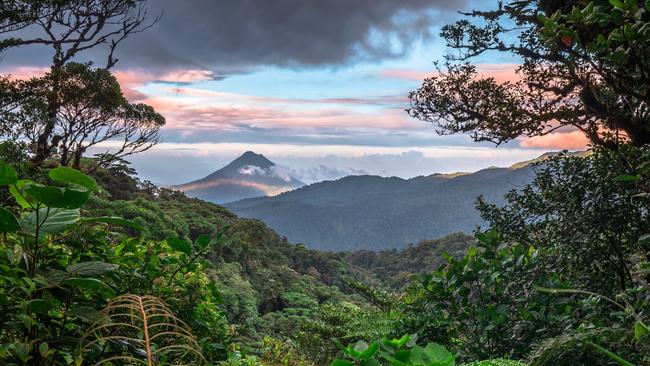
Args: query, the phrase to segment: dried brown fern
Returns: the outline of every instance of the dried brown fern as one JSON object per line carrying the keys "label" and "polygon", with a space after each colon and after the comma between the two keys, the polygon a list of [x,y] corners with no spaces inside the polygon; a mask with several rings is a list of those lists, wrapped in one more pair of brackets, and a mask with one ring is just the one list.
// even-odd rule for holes
{"label": "dried brown fern", "polygon": [[199,365],[205,363],[199,344],[191,333],[188,326],[174,315],[162,300],[152,296],[140,296],[128,294],[113,298],[102,312],[102,318],[95,322],[84,336],[80,344],[79,353],[85,364],[96,365],[110,364],[115,365]]}

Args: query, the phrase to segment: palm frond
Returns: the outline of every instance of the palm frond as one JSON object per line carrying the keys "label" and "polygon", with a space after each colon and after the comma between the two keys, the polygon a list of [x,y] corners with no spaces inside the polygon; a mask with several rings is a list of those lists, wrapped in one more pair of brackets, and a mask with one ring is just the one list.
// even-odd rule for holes
{"label": "palm frond", "polygon": [[141,296],[128,294],[113,298],[102,312],[102,317],[94,323],[82,339],[79,348],[79,354],[85,364],[92,365],[115,364],[144,365],[148,366],[161,365],[199,365],[204,363],[205,359],[201,352],[201,348],[187,325],[173,314],[162,300],[152,296]]}

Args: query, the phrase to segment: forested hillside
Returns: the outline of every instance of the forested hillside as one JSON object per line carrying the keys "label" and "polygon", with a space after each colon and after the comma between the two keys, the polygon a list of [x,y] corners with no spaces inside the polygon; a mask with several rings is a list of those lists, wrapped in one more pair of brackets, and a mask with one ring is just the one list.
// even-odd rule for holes
{"label": "forested hillside", "polygon": [[[362,305],[366,302],[361,297],[355,296],[344,281],[358,281],[376,286],[381,284],[371,272],[355,266],[342,259],[340,255],[307,249],[302,245],[292,244],[258,220],[240,218],[220,206],[194,198],[190,198],[179,192],[150,186],[144,187],[125,163],[121,162],[92,173],[103,183],[106,193],[92,199],[86,207],[92,216],[114,216],[131,220],[145,228],[148,237],[157,240],[164,240],[171,237],[193,242],[201,235],[220,236],[224,238],[206,257],[210,262],[208,271],[220,289],[225,313],[229,321],[237,326],[239,336],[249,338],[246,343],[262,339],[264,335],[285,336],[296,333],[300,322],[309,318],[323,303],[348,301]],[[114,195],[121,196],[119,200],[112,199]],[[132,194],[122,196],[130,190]]]}
{"label": "forested hillside", "polygon": [[461,258],[467,250],[475,242],[472,236],[462,233],[456,233],[434,240],[426,240],[402,249],[393,249],[377,251],[362,250],[342,253],[345,260],[359,268],[366,269],[379,279],[381,283],[394,289],[399,290],[413,279],[437,269],[446,262],[446,257]]}
{"label": "forested hillside", "polygon": [[475,206],[477,197],[482,195],[487,201],[499,204],[504,202],[503,197],[508,191],[521,188],[532,180],[535,174],[533,169],[528,163],[512,168],[491,168],[468,174],[454,175],[443,175],[437,174],[409,179],[368,176],[350,176],[337,180],[317,183],[272,197],[255,198],[227,204],[228,208],[242,216],[261,219],[274,229],[294,242],[303,242],[311,248],[326,250],[376,250],[405,247],[410,244],[456,232],[473,232],[480,224],[485,224]]}

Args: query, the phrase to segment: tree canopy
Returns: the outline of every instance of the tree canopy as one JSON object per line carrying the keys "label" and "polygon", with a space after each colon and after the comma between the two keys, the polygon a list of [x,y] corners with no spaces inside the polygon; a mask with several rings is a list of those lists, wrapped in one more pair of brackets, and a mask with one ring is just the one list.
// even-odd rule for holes
{"label": "tree canopy", "polygon": [[[579,130],[595,145],[614,147],[621,141],[628,141],[639,146],[650,142],[650,111],[649,106],[650,70],[650,1],[571,1],[525,0],[508,2],[491,11],[473,11],[457,22],[443,28],[441,35],[452,50],[436,75],[425,80],[422,87],[410,94],[411,106],[409,113],[416,118],[433,123],[441,134],[468,133],[477,141],[489,141],[500,144],[521,136],[542,136],[556,131]],[[483,78],[475,65],[468,63],[470,59],[491,52],[507,54],[522,62],[516,70],[520,80],[498,82],[493,78]]]}

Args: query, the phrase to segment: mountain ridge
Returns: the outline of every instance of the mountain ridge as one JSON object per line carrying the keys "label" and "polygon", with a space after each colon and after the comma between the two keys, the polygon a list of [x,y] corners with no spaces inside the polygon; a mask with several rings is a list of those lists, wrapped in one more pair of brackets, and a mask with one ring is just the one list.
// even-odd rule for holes
{"label": "mountain ridge", "polygon": [[224,206],[240,216],[260,219],[293,242],[301,242],[312,248],[324,250],[372,250],[399,249],[420,241],[460,232],[470,233],[484,223],[475,207],[476,198],[481,195],[489,202],[499,204],[504,202],[503,197],[508,191],[521,188],[534,179],[534,165],[559,154],[554,152],[544,154],[538,158],[504,167],[491,167],[470,173],[433,174],[406,179],[397,177],[385,177],[374,175],[356,175],[311,184],[272,197],[247,199],[229,203]]}

